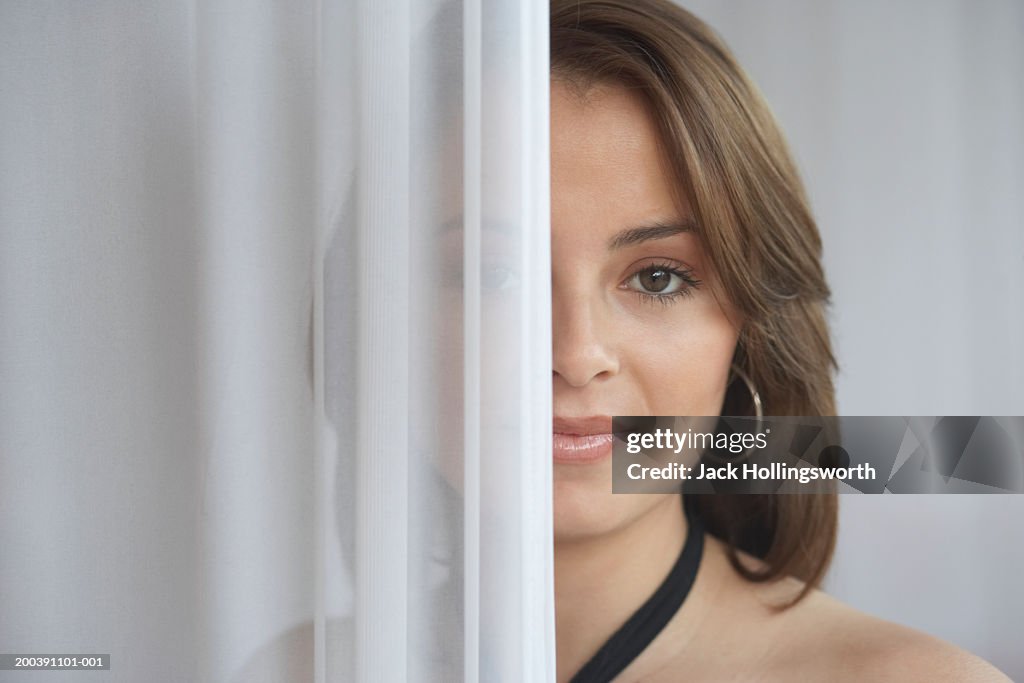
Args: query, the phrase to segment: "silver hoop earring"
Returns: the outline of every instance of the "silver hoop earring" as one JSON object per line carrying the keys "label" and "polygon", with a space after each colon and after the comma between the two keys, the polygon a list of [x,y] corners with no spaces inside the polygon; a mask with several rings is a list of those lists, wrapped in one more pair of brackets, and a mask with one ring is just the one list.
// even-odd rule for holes
{"label": "silver hoop earring", "polygon": [[[763,424],[763,407],[760,395],[747,374],[734,364],[731,367],[733,378],[729,381],[730,386],[737,376],[741,379],[746,386],[750,394],[757,422],[757,432],[761,431]],[[749,459],[751,453],[753,449],[749,447],[738,460],[743,461]]]}
{"label": "silver hoop earring", "polygon": [[734,363],[731,367],[734,377],[738,376],[745,384],[751,396],[755,412],[759,425],[763,417],[763,408],[761,398],[758,391],[754,386],[748,375],[737,366]]}

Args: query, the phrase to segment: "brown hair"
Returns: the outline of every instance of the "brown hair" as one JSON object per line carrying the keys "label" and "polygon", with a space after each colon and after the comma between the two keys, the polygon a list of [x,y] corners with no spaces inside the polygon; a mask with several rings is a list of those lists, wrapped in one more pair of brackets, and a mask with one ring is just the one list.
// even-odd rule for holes
{"label": "brown hair", "polygon": [[[659,128],[666,157],[679,178],[679,190],[693,209],[697,232],[718,274],[724,292],[745,319],[733,361],[757,386],[766,415],[834,415],[832,373],[836,367],[824,314],[829,295],[821,263],[821,241],[800,180],[778,126],[762,97],[723,43],[705,23],[668,0],[553,0],[551,4],[551,60],[553,77],[584,91],[597,84],[622,85],[644,96]],[[703,495],[696,504],[708,530],[728,542],[733,568],[750,581],[766,581],[793,575],[806,583],[794,603],[820,582],[832,557],[837,529],[837,498],[834,493],[791,495]],[[722,415],[748,415],[754,412],[749,392],[740,380],[728,388]],[[764,567],[755,571],[740,560],[739,549],[763,559]]]}

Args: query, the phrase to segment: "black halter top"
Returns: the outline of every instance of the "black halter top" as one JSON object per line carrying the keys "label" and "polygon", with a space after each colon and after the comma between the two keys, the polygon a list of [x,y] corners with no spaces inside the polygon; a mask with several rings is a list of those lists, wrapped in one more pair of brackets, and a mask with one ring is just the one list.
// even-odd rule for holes
{"label": "black halter top", "polygon": [[571,683],[603,683],[611,681],[633,661],[656,637],[682,605],[693,585],[703,552],[704,530],[691,498],[683,497],[683,505],[688,524],[687,536],[682,550],[675,564],[664,581],[645,603],[611,636],[591,659],[571,678]]}

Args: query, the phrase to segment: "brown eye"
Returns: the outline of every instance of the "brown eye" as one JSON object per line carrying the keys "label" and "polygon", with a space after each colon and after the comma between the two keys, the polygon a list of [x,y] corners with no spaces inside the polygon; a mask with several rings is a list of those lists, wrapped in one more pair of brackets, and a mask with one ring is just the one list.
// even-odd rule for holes
{"label": "brown eye", "polygon": [[636,271],[622,284],[622,288],[633,290],[642,297],[667,303],[682,295],[690,295],[701,284],[689,269],[673,267],[669,265],[654,264]]}
{"label": "brown eye", "polygon": [[639,284],[647,291],[651,293],[662,293],[670,284],[672,277],[672,273],[660,268],[655,269],[648,269],[637,274]]}
{"label": "brown eye", "polygon": [[651,266],[635,273],[630,279],[629,283],[633,289],[643,294],[662,296],[670,296],[681,292],[687,285],[687,281],[681,272],[662,266]]}

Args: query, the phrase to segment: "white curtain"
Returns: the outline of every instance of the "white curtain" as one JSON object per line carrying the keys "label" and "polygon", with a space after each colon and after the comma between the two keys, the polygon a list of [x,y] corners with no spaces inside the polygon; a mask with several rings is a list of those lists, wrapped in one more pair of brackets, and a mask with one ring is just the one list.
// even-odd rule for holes
{"label": "white curtain", "polygon": [[[100,1],[11,1],[0,6],[0,650],[9,653],[110,653],[110,672],[80,675],[114,681],[552,680],[554,672],[550,486],[550,324],[547,5],[533,0]],[[43,675],[2,671],[3,681]]]}

